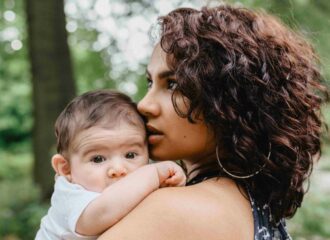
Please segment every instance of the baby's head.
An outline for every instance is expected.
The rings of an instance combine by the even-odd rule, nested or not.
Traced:
[[[127,174],[148,163],[148,156],[145,126],[143,120],[137,111],[135,103],[127,96],[119,92],[108,90],[99,90],[86,93],[72,100],[59,116],[55,124],[55,132],[57,139],[57,154],[52,157],[52,164],[57,174],[64,176],[70,181],[81,185],[87,189],[93,191],[100,192],[106,187]]]

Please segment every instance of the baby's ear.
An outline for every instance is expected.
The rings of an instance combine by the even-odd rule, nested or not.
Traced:
[[[71,173],[70,164],[68,160],[64,158],[61,154],[55,154],[52,158],[52,166],[55,171],[58,175],[66,177],[70,182],[71,179]]]

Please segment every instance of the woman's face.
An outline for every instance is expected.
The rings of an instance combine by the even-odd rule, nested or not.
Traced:
[[[155,160],[176,160],[181,159],[191,163],[198,162],[203,159],[214,153],[215,145],[214,135],[207,127],[202,119],[195,119],[196,123],[191,123],[185,118],[179,117],[173,106],[171,98],[173,91],[176,86],[176,80],[174,74],[170,70],[166,62],[166,54],[158,44],[153,51],[150,62],[147,68],[148,88],[148,92],[138,105],[138,110],[146,117],[147,121],[149,149],[151,158]],[[182,97],[178,96],[177,104],[180,110],[186,110],[187,99],[185,104]]]

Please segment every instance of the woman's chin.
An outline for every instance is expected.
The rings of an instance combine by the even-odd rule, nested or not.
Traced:
[[[159,149],[159,146],[154,146],[150,145],[149,148],[149,156],[151,159],[155,161],[159,161],[172,160],[170,156],[168,155],[168,151],[164,151],[161,149]]]

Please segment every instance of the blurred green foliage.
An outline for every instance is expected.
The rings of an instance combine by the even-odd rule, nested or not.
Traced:
[[[291,235],[296,239],[306,240],[317,239],[330,239],[330,229],[329,224],[330,218],[329,214],[330,204],[330,195],[323,192],[313,189],[317,187],[316,184],[312,184],[311,191],[307,194],[303,203],[303,208],[299,209],[293,219],[288,221],[289,230]],[[330,178],[330,171],[329,173],[328,173]]]
[[[0,239],[33,239],[40,222],[40,218],[46,213],[48,206],[40,204],[38,187],[33,184],[31,174],[33,159],[31,152],[31,141],[33,117],[33,111],[31,102],[32,92],[27,54],[25,15],[22,0],[1,0],[0,5],[0,147]],[[78,89],[78,94],[96,88],[119,88],[120,84],[132,82],[136,87],[136,92],[131,96],[138,101],[144,94],[146,90],[145,72],[146,59],[141,61],[136,70],[123,67],[119,75],[112,74],[116,69],[112,60],[120,50],[118,46],[118,40],[111,38],[108,48],[98,49],[92,47],[102,32],[92,27],[92,20],[87,18],[93,10],[93,5],[88,11],[77,15],[75,19],[69,19],[77,22],[77,30],[70,33],[69,41]],[[242,3],[246,6],[265,10],[275,14],[294,29],[300,31],[312,42],[320,56],[324,75],[328,85],[330,85],[330,1],[326,0],[243,0],[239,1],[227,0],[232,3]],[[312,181],[311,190],[304,201],[303,206],[289,223],[289,227],[294,239],[306,240],[316,239],[321,240],[330,239],[329,215],[330,211],[330,195],[321,191],[315,186],[319,183]],[[149,14],[158,14],[152,3],[146,0],[136,1],[125,0],[124,4],[129,2],[128,9],[122,16],[116,15],[116,20],[127,21],[132,17],[140,15],[148,20]],[[324,157],[320,163],[323,172],[330,174],[330,141],[329,136],[325,136]],[[324,106],[324,115],[330,126],[330,106]],[[171,1],[174,7],[188,1],[176,0]],[[17,46],[17,40],[21,43],[21,47]],[[115,0],[110,3],[119,3]],[[4,18],[6,14],[11,17]]]
[[[309,190],[305,196],[302,205],[292,219],[287,221],[289,230],[290,233],[295,240],[330,240],[330,228],[329,224],[330,220],[330,185],[329,187],[330,179],[330,145],[323,145],[322,151],[323,155],[317,164],[316,163],[310,180]]]
[[[2,0],[0,5],[0,92],[6,94],[0,94],[0,147],[6,147],[12,143],[27,141],[31,135],[31,131],[33,119],[33,111],[31,103],[32,89],[30,81],[29,64],[27,56],[25,15],[22,1],[16,0]],[[94,20],[87,17],[95,12],[92,5],[89,10],[81,10],[83,14],[70,15],[68,20],[73,21],[77,24],[76,30],[70,33],[69,41],[78,89],[78,94],[92,89],[105,88],[117,88],[124,82],[131,82],[135,84],[137,91],[130,95],[136,100],[140,99],[145,91],[144,71],[147,59],[139,63],[138,69],[134,70],[125,67],[114,78],[111,73],[115,70],[112,62],[119,52],[120,40],[110,36],[107,48],[98,49],[93,47],[102,34],[93,24]],[[330,7],[330,1],[324,0],[243,0],[239,1],[228,0],[228,2],[239,4],[258,9],[264,9],[276,15],[293,28],[303,33],[312,42],[320,56],[325,79],[329,86],[330,78],[330,23],[329,19]],[[136,6],[129,8],[123,15],[118,14],[114,16],[118,22],[128,21],[132,17],[142,14],[138,11],[133,10],[141,5],[145,14],[157,14],[157,10],[152,7],[153,5],[144,1],[128,1],[127,6]],[[12,45],[14,40],[19,40],[22,44],[21,49],[13,49]],[[14,13],[16,17],[12,20],[6,20],[4,16],[9,12]],[[173,0],[173,6],[183,4],[187,1]],[[149,16],[144,16],[147,20]]]
[[[0,190],[1,194],[0,209],[0,239],[34,239],[36,231],[39,227],[41,217],[46,214],[46,212],[49,206],[40,204],[38,187],[33,184],[30,172],[32,164],[32,157],[30,151],[30,146],[26,143],[13,146],[5,151],[0,151]]]
[[[31,134],[32,120],[31,89],[30,78],[28,69],[27,54],[26,48],[24,47],[18,50],[14,50],[11,46],[15,40],[19,40],[25,46],[25,15],[24,17],[22,2],[18,1],[14,3],[11,1],[1,1],[0,4],[0,86],[0,101],[1,105],[0,110],[0,146],[6,147],[13,142],[20,142],[28,140],[28,139]],[[4,21],[4,13],[15,13],[15,21]]]

